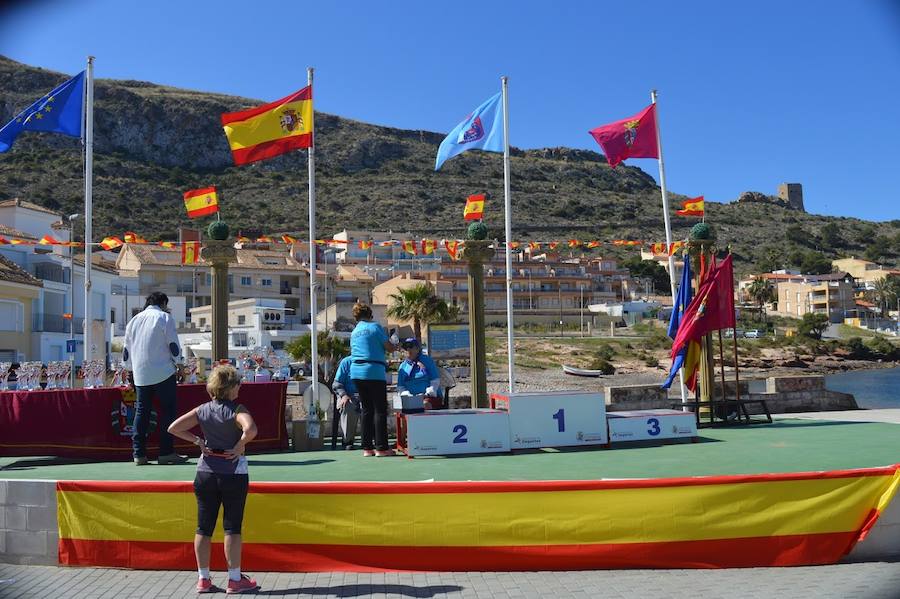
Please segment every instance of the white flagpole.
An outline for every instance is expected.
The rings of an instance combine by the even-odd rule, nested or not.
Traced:
[[[317,297],[316,258],[315,177],[315,158],[314,154],[315,140],[314,114],[315,106],[313,103],[313,123],[311,123],[312,142],[308,150],[309,208],[309,265],[310,287],[311,355],[312,397],[316,408],[320,405],[319,400],[317,340]],[[308,78],[308,86],[312,88],[314,69],[310,66],[307,70]]]
[[[666,185],[664,164],[660,131],[659,118],[659,113],[657,108],[654,117],[657,143],[660,180],[666,240],[666,250],[668,255],[669,273],[671,292],[673,300],[673,310],[676,309],[675,303],[677,295],[677,288],[675,278],[675,262],[674,257],[670,249],[672,245],[672,236],[670,222],[669,209]],[[687,403],[687,397],[684,382],[683,369],[679,369],[679,382],[682,404]],[[651,90],[651,100],[654,107],[657,103],[657,89]]]
[[[504,171],[504,201],[505,223],[505,255],[507,324],[509,393],[515,393],[514,358],[515,349],[514,340],[514,333],[511,246],[511,208],[509,130],[508,105],[508,76],[501,77],[502,87],[504,142],[504,153],[503,157]]]
[[[92,211],[93,115],[93,56],[89,56],[87,62],[85,89],[85,114],[84,147],[85,207],[84,240],[85,247],[84,262],[84,306],[83,333],[84,351],[83,360],[90,360],[93,353],[93,343],[91,326],[92,322],[92,282],[91,278],[92,262]]]

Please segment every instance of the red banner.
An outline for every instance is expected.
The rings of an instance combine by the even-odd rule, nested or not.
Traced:
[[[130,425],[134,414],[134,393],[116,388],[0,392],[0,456],[50,456],[111,460],[128,460],[132,458]],[[249,451],[287,450],[288,442],[284,416],[286,391],[286,383],[246,383],[241,385],[240,398],[253,416],[259,431],[257,438],[249,444]],[[210,400],[203,385],[178,385],[176,415],[180,415]],[[158,450],[158,432],[154,423],[148,442],[148,453],[154,457]],[[197,455],[197,447],[176,439],[176,451],[190,455]],[[152,424],[159,417],[159,403],[154,399]]]

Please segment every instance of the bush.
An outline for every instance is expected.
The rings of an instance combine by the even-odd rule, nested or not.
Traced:
[[[616,354],[616,350],[612,345],[608,344],[601,344],[594,352],[594,356],[596,360],[601,360],[608,361],[612,359]]]
[[[871,349],[865,344],[861,338],[857,337],[852,337],[846,341],[846,347],[850,353],[850,356],[855,359],[866,359],[871,357]]]
[[[828,315],[823,314],[805,313],[798,327],[798,332],[803,336],[817,340],[821,338],[829,323]]]
[[[616,369],[609,361],[598,358],[595,358],[588,366],[589,369],[598,370],[605,375],[611,375],[615,373]]]
[[[869,341],[868,346],[871,350],[873,352],[886,360],[900,360],[900,348],[899,348],[883,337],[878,336],[873,338]]]
[[[659,366],[659,362],[657,358],[653,356],[648,356],[644,358],[644,362],[646,366],[651,367],[657,367]]]

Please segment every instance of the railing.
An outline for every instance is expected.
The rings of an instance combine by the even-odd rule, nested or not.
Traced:
[[[67,284],[71,283],[70,282],[69,270],[57,265],[36,264],[34,268],[35,273],[35,277],[41,280]]]
[[[83,318],[77,317],[72,320],[64,318],[61,314],[35,312],[32,315],[32,332],[70,333],[70,327],[74,327],[74,331],[80,334],[83,330]]]

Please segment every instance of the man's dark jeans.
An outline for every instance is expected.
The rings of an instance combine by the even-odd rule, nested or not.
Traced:
[[[146,441],[148,436],[153,395],[159,399],[160,411],[158,419],[159,441],[159,456],[174,454],[174,437],[166,431],[176,417],[176,377],[175,373],[167,379],[157,384],[145,386],[135,386],[136,394],[136,411],[134,420],[133,453],[135,458],[146,457]]]

